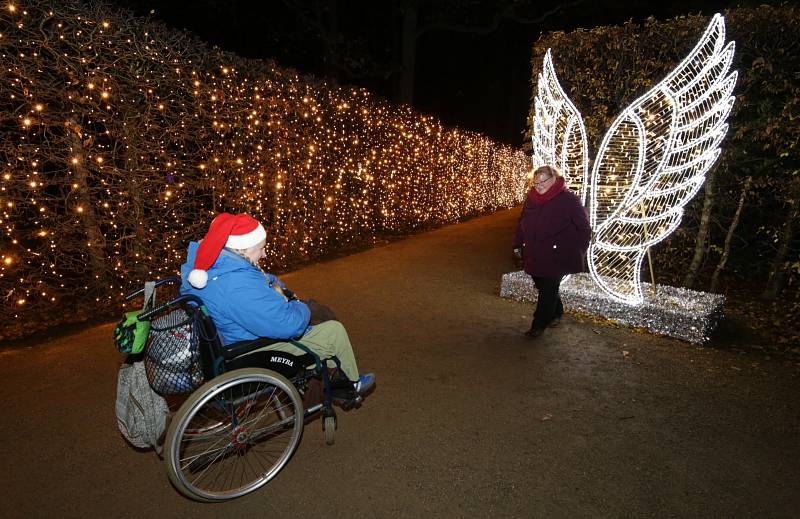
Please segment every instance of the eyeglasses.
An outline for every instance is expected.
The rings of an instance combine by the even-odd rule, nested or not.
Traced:
[[[534,183],[533,185],[536,187],[542,187],[553,178],[552,176],[545,179]]]

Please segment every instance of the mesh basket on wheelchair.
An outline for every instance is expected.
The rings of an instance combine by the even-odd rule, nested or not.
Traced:
[[[326,367],[326,361],[337,359],[321,359],[309,350],[302,356],[262,348],[276,341],[262,339],[224,347],[202,301],[194,295],[183,295],[140,315],[140,319],[151,319],[150,333],[144,355],[145,366],[149,383],[154,390],[163,395],[187,395],[186,399],[172,417],[165,435],[163,454],[170,480],[182,494],[199,501],[221,501],[243,496],[265,485],[284,467],[298,446],[306,418],[321,412],[326,443],[333,444],[336,416],[332,404],[337,380]],[[178,282],[176,277],[158,282]],[[135,297],[140,291],[129,295],[128,299]]]
[[[195,310],[176,307],[170,309],[164,314],[152,320],[144,358],[145,366],[149,384],[160,395],[177,395],[190,393],[202,385],[204,377],[200,362],[198,326],[193,323],[196,319]]]

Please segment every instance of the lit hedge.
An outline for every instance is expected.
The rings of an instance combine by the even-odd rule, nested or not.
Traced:
[[[307,259],[373,242],[376,238],[439,225],[521,202],[530,160],[519,150],[497,144],[480,135],[443,126],[438,120],[386,102],[361,89],[332,86],[262,61],[244,59],[204,45],[191,37],[99,3],[70,0],[21,2],[5,7],[0,18],[2,140],[0,144],[0,195],[2,234],[0,245],[0,337],[18,335],[65,320],[79,320],[111,306],[129,288],[177,269],[189,240],[201,236],[215,213],[248,211],[267,225],[270,269],[282,270]]]

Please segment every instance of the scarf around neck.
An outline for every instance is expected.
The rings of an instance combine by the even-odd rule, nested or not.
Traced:
[[[541,194],[537,192],[535,187],[532,187],[528,195],[528,200],[533,204],[543,204],[551,200],[566,189],[564,178],[558,175],[554,184],[545,192]]]

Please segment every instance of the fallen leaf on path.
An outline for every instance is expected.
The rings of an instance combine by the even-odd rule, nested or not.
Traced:
[[[548,413],[546,413],[541,417],[541,421],[545,421],[553,419],[552,418],[552,414]]]
[[[597,334],[601,334],[601,332],[600,331],[596,329],[592,329],[593,332]]]
[[[738,370],[736,371],[741,371],[741,368],[735,366],[731,366],[731,369]]]
[[[623,350],[622,353],[623,357],[627,358],[630,355],[629,351]]]

